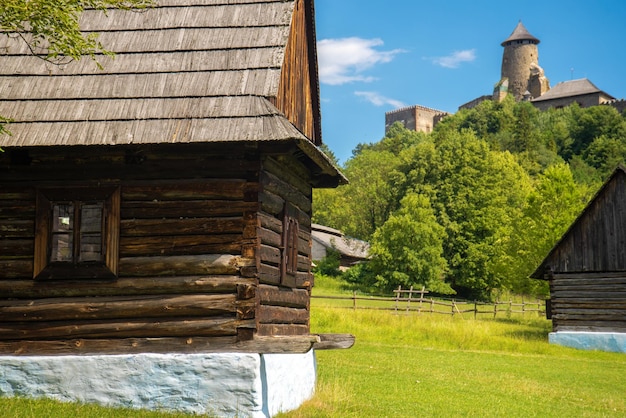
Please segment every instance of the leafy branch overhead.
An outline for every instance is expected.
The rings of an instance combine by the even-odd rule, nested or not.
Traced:
[[[26,44],[32,54],[54,63],[61,63],[87,56],[94,60],[98,66],[97,58],[98,54],[107,55],[113,55],[99,42],[97,33],[83,33],[80,28],[80,18],[85,10],[94,9],[106,14],[108,9],[139,10],[155,5],[153,0],[1,0],[0,5],[0,33],[6,36],[19,38]],[[0,134],[7,133],[6,124],[10,120],[0,117]]]
[[[49,60],[79,59],[85,55],[95,59],[97,54],[111,55],[98,40],[98,33],[82,33],[78,22],[83,12],[88,9],[94,9],[106,13],[108,9],[114,8],[129,10],[139,10],[153,5],[153,0],[3,0],[0,4],[0,31],[7,36],[16,36],[24,40],[33,54]]]

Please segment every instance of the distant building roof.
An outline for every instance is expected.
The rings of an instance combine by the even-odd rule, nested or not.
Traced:
[[[585,78],[581,79],[566,81],[559,83],[541,96],[532,100],[534,102],[583,95],[597,93],[602,93],[610,99],[612,100],[616,99],[594,85],[592,82]]]
[[[355,259],[366,260],[369,255],[369,243],[365,241],[353,238],[347,237],[340,231],[329,227],[317,224],[312,224],[312,238],[315,244],[316,242],[325,248],[333,248],[338,251],[343,256]]]
[[[537,44],[539,44],[540,40],[529,33],[527,29],[524,26],[521,21],[520,21],[510,36],[500,44],[505,47],[509,43],[515,41],[528,40],[532,41]]]

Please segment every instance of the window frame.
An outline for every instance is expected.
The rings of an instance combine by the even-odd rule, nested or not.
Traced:
[[[41,188],[37,190],[35,240],[33,278],[37,280],[92,279],[116,279],[118,274],[121,192],[119,187],[78,187],[64,188]],[[96,202],[103,202],[102,223],[102,261],[89,261],[55,262],[51,261],[52,229],[53,218],[52,211],[55,202]]]

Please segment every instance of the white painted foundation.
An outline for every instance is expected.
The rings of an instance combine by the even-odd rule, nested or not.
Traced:
[[[550,343],[579,349],[626,353],[626,333],[598,332],[584,332],[564,331],[554,332],[549,334],[549,341]]]
[[[75,356],[0,356],[0,396],[16,396],[34,398],[46,397],[62,401],[73,401],[98,404],[107,406],[180,411],[188,413],[209,414],[219,417],[241,417],[264,418],[296,408],[313,395],[316,381],[316,362],[314,349],[304,354],[145,354],[121,355]]]

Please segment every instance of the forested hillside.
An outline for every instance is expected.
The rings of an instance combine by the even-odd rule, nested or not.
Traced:
[[[372,261],[349,270],[344,277],[361,285],[388,291],[399,286],[424,285],[431,291],[488,299],[500,290],[539,295],[547,294],[547,284],[527,278],[533,271],[617,165],[626,159],[626,119],[610,106],[581,108],[577,105],[541,112],[527,102],[516,103],[510,98],[500,103],[485,101],[472,110],[463,110],[443,120],[430,135],[409,131],[396,123],[378,143],[359,145],[342,168],[351,184],[332,190],[315,190],[313,221],[343,230],[348,235],[371,241]]]

